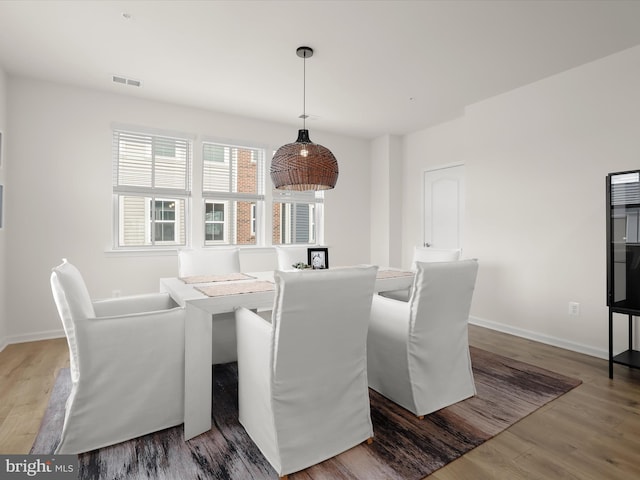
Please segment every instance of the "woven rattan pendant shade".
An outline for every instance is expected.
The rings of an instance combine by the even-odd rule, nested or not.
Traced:
[[[323,190],[335,188],[339,173],[337,160],[330,150],[323,146],[310,141],[308,130],[299,130],[298,138],[295,143],[286,144],[277,150],[271,162],[271,177],[276,189],[303,191],[310,190]]]
[[[305,66],[303,88],[303,129],[299,130],[296,142],[284,145],[277,150],[271,162],[270,175],[275,188],[282,190],[291,190],[300,191],[333,189],[337,182],[339,172],[337,160],[330,150],[321,145],[311,142],[308,131],[305,127],[306,113],[305,109],[306,97],[305,87],[306,83],[306,68]],[[298,56],[305,60],[313,55],[313,50],[308,47],[299,47],[296,52]]]

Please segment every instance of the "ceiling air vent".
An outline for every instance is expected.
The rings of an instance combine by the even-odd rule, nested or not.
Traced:
[[[141,81],[124,77],[123,76],[113,75],[112,79],[114,83],[116,83],[137,87],[141,87]]]

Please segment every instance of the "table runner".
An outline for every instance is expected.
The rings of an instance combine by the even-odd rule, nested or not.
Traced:
[[[270,291],[274,290],[274,283],[267,281],[254,281],[250,282],[215,285],[211,286],[195,287],[197,290],[210,297],[261,292]]]
[[[252,279],[256,277],[254,277],[243,273],[231,273],[227,274],[203,275],[199,275],[184,277],[179,278],[186,284],[205,283],[217,282],[232,281]]]
[[[377,273],[377,278],[379,279],[392,278],[408,276],[413,276],[414,272],[409,271],[391,270],[379,270]]]

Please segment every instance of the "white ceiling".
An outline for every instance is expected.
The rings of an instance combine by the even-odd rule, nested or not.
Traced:
[[[316,52],[306,63],[306,93],[307,127],[369,138],[385,134],[404,134],[460,116],[464,106],[640,44],[640,0],[460,1],[106,1],[5,1],[0,1],[0,66],[11,75],[34,77],[301,126],[303,62],[295,53],[297,46],[308,45]],[[112,83],[113,74],[143,81],[141,89]]]

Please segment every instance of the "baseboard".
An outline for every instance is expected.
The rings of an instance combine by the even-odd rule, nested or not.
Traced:
[[[0,351],[4,350],[8,345],[13,344],[44,340],[65,337],[64,329],[53,330],[33,333],[32,334],[16,335],[5,337],[4,339],[0,339]]]
[[[572,351],[603,359],[609,359],[608,351],[585,345],[569,341],[559,338],[499,323],[473,316],[470,316],[469,323],[475,325],[498,331],[542,343]]]
[[[603,359],[608,359],[608,351],[554,337],[492,321],[473,316],[470,316],[469,323],[475,325],[524,338],[553,346],[580,353]],[[7,346],[11,344],[65,337],[64,329],[59,329],[29,334],[11,336],[0,338],[0,352],[4,350]]]

